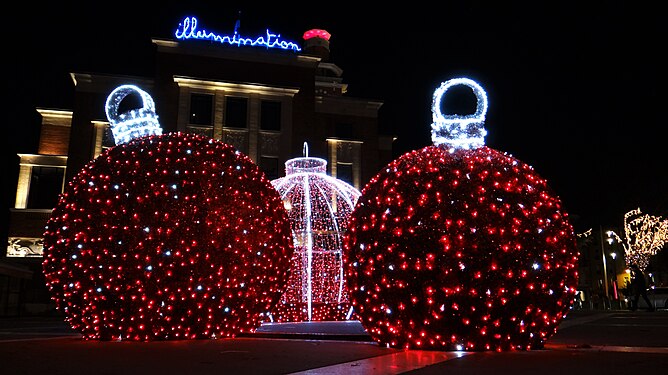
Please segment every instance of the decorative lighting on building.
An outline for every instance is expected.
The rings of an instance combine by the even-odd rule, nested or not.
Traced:
[[[325,30],[319,29],[313,29],[306,31],[303,35],[303,39],[306,40],[317,37],[325,40],[329,40],[331,38],[331,34]]]
[[[275,48],[284,50],[301,51],[299,45],[291,41],[282,40],[280,34],[275,34],[266,29],[266,35],[250,38],[242,36],[235,32],[233,35],[222,35],[207,31],[203,29],[198,30],[197,17],[185,17],[175,32],[176,39],[192,39],[207,40],[240,47],[245,46],[271,48]]]
[[[389,347],[458,350],[526,350],[539,347],[553,334],[569,309],[576,292],[578,254],[575,234],[559,199],[532,167],[506,154],[484,146],[482,122],[486,108],[486,97],[479,85],[468,79],[456,79],[444,83],[435,93],[433,135],[434,145],[407,153],[389,164],[366,185],[352,215],[344,250],[351,301],[360,320],[374,340]],[[438,108],[446,89],[457,84],[469,86],[478,96],[478,109],[473,117],[443,116]]]
[[[304,142],[304,157],[291,159],[286,162],[286,176],[272,181],[273,186],[277,189],[288,213],[294,238],[294,251],[291,270],[287,287],[273,315],[274,321],[306,321],[347,320],[351,317],[348,292],[344,282],[342,244],[350,216],[361,193],[349,184],[325,174],[327,162],[323,159],[308,156],[308,145]]]

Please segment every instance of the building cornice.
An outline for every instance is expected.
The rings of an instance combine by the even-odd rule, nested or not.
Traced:
[[[42,117],[47,118],[63,119],[67,119],[71,120],[73,115],[72,111],[52,109],[40,108],[36,108],[36,110]]]
[[[100,93],[107,93],[116,87],[122,84],[135,84],[149,90],[153,87],[154,81],[151,79],[143,77],[119,75],[110,75],[93,73],[71,72],[70,76],[77,91]]]
[[[365,143],[363,141],[347,139],[344,139],[332,137],[329,137],[325,139],[327,142],[338,143],[346,143],[357,144],[361,144]]]
[[[309,68],[316,68],[321,61],[320,57],[306,55],[283,51],[269,51],[265,49],[254,47],[241,47],[217,45],[210,42],[193,40],[182,42],[177,41],[153,38],[152,41],[157,47],[158,53],[166,53],[198,56],[241,61],[304,67]]]
[[[239,83],[223,81],[205,80],[182,76],[174,76],[174,82],[178,84],[180,87],[184,87],[200,89],[230,91],[237,93],[252,94],[252,93],[279,96],[289,96],[291,97],[298,93],[300,89],[295,87],[286,87],[270,86],[253,83]]]
[[[319,68],[327,70],[334,72],[337,77],[341,77],[343,74],[343,70],[337,65],[333,63],[329,63],[323,62],[318,65]]]
[[[19,165],[40,166],[47,166],[62,167],[66,167],[68,157],[64,155],[51,155],[29,154],[18,154],[20,161]]]
[[[316,96],[316,113],[326,113],[340,115],[349,115],[378,118],[378,112],[383,103],[383,102],[368,99],[340,96]]]

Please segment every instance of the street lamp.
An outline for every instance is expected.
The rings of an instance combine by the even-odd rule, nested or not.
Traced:
[[[616,267],[616,258],[617,254],[614,251],[610,253],[611,259],[612,257],[613,271],[614,277],[612,282],[613,282],[614,299],[618,302],[619,308],[621,308],[621,302],[619,301],[618,288],[618,277]],[[609,241],[611,245],[613,241]],[[612,240],[612,238],[608,239]]]
[[[606,304],[609,300],[608,282],[607,267],[607,262],[606,258],[607,258],[605,253],[604,244],[603,231],[601,226],[600,228],[600,237],[601,251],[603,270],[604,293],[605,298],[604,299],[604,309],[606,309],[605,302]]]

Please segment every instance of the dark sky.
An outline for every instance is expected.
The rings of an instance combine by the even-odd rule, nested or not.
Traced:
[[[316,27],[331,32],[331,60],[343,69],[350,96],[383,100],[379,119],[384,130],[397,136],[395,156],[430,145],[431,93],[445,80],[457,77],[473,78],[485,88],[489,101],[486,145],[509,154],[534,167],[561,199],[578,233],[592,227],[621,226],[624,213],[636,207],[649,214],[668,216],[668,159],[665,139],[666,105],[658,100],[665,81],[666,30],[659,9],[622,1],[601,1],[599,6],[573,1],[534,5],[502,4],[491,6],[481,1],[461,1],[459,5],[439,4],[439,9],[402,3],[395,7],[370,5],[361,10],[342,3],[323,2],[304,7],[244,5],[248,2],[201,1],[164,2],[159,9],[135,9],[136,3],[122,1],[76,6],[59,3],[22,10],[5,18],[5,59],[14,64],[6,73],[12,95],[6,127],[10,129],[8,150],[7,207],[13,207],[17,153],[36,153],[39,120],[35,107],[71,109],[74,90],[68,72],[81,71],[151,76],[151,37],[169,39],[184,16],[197,16],[200,27],[223,34],[230,33],[241,10],[241,34],[252,36],[263,34],[266,28],[298,43],[304,31]]]

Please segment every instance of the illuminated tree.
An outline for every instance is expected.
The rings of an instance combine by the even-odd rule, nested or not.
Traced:
[[[628,212],[624,216],[624,239],[620,238],[614,231],[608,231],[608,236],[614,237],[623,246],[625,254],[625,260],[628,265],[635,264],[643,271],[647,268],[650,258],[663,248],[668,241],[668,220],[663,218],[642,213],[639,208]]]
[[[350,215],[360,195],[359,191],[349,184],[325,174],[327,162],[323,159],[308,156],[308,147],[304,143],[304,157],[286,161],[286,176],[272,181],[283,201],[288,213],[294,238],[294,253],[291,263],[291,271],[286,290],[272,315],[273,321],[304,321],[345,320],[350,318],[352,310],[349,303],[348,293],[344,280],[342,245],[343,237],[347,229]]]
[[[345,247],[348,281],[355,313],[374,340],[389,347],[458,350],[515,350],[539,347],[552,335],[572,304],[577,284],[577,252],[575,235],[559,199],[532,167],[508,155],[484,146],[484,116],[487,106],[486,96],[479,84],[467,79],[455,79],[442,84],[434,93],[432,136],[435,145],[407,153],[389,164],[366,185],[353,213]],[[455,84],[469,86],[478,97],[478,106],[474,116],[441,115],[440,103],[446,90]]]

